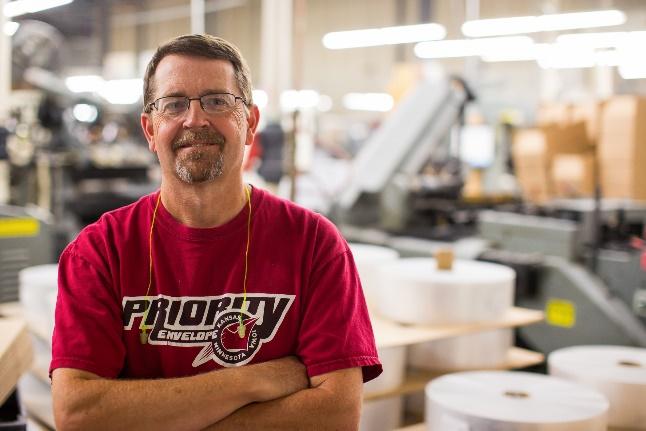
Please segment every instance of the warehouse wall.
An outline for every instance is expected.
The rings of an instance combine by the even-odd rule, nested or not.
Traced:
[[[293,54],[303,60],[295,74],[299,79],[301,88],[316,89],[332,97],[336,109],[340,109],[342,96],[349,92],[385,92],[393,79],[397,64],[403,62],[422,63],[413,55],[413,45],[377,47],[333,51],[323,47],[321,39],[325,33],[332,31],[418,23],[420,19],[420,0],[302,0],[306,32],[297,47],[302,47],[302,52]],[[516,107],[530,122],[535,105],[542,99],[576,100],[595,91],[597,71],[586,69],[545,72],[531,62],[484,63],[477,60],[436,60],[449,73],[465,76],[476,89],[485,110],[495,117],[499,107]],[[115,3],[111,11],[108,57],[106,68],[125,77],[141,76],[143,64],[158,44],[174,36],[190,32],[189,13],[177,14],[172,18],[135,26],[131,22],[135,13],[187,7],[187,0],[150,0],[136,3]],[[262,81],[260,66],[261,10],[262,0],[221,1],[226,8],[206,15],[206,31],[228,39],[238,45],[248,60],[256,85]],[[485,18],[546,13],[569,10],[586,10],[605,7],[625,10],[628,14],[628,24],[632,29],[646,28],[646,17],[641,0],[573,0],[522,2],[511,0],[479,0],[479,16]],[[460,27],[465,18],[465,1],[435,0],[431,4],[431,20],[447,26],[448,39],[462,38]],[[624,81],[613,71],[615,91],[621,93],[646,92],[644,80]],[[533,36],[538,40],[550,41],[554,35],[540,34]],[[129,51],[131,59],[124,58]],[[141,59],[137,59],[135,53],[140,53]]]

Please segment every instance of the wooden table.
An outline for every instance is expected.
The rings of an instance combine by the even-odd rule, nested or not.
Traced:
[[[26,323],[22,319],[16,318],[6,318],[0,317],[0,404],[1,406],[13,391],[21,375],[30,369],[33,358],[33,350]]]

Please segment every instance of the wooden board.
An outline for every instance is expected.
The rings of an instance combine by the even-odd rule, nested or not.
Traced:
[[[23,308],[19,302],[9,302],[0,304],[0,317],[23,317]]]
[[[430,380],[445,374],[453,372],[466,371],[471,371],[466,369],[454,370],[433,371],[415,370],[410,369],[407,372],[405,380],[402,385],[395,389],[378,393],[366,394],[363,399],[367,401],[414,393],[423,390]],[[542,363],[544,360],[544,355],[539,353],[515,347],[508,350],[507,360],[498,367],[488,369],[517,369],[524,368]]]
[[[33,351],[26,324],[22,319],[8,318],[0,318],[0,405],[2,405],[12,391],[22,374],[30,368],[33,356]]]
[[[377,316],[371,316],[377,347],[390,347],[414,344],[446,338],[488,330],[524,326],[540,322],[545,318],[542,311],[513,307],[498,321],[463,324],[428,326],[399,324]]]
[[[42,340],[47,342],[51,348],[51,342],[52,334],[45,321],[41,320],[36,321],[32,319],[27,319],[25,316],[24,310],[19,302],[10,302],[8,303],[0,304],[0,317],[11,317],[24,319],[27,323],[29,331],[34,335]]]

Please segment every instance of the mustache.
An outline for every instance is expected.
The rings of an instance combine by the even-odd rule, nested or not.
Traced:
[[[222,149],[225,142],[224,136],[220,133],[212,129],[206,129],[192,130],[190,129],[183,132],[172,143],[171,150],[176,150],[180,148],[196,144],[203,143],[213,144],[217,145]]]

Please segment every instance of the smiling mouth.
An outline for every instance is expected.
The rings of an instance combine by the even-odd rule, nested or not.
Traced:
[[[211,146],[215,146],[219,144],[217,144],[213,142],[194,142],[180,146],[176,149],[191,148],[198,148]]]

